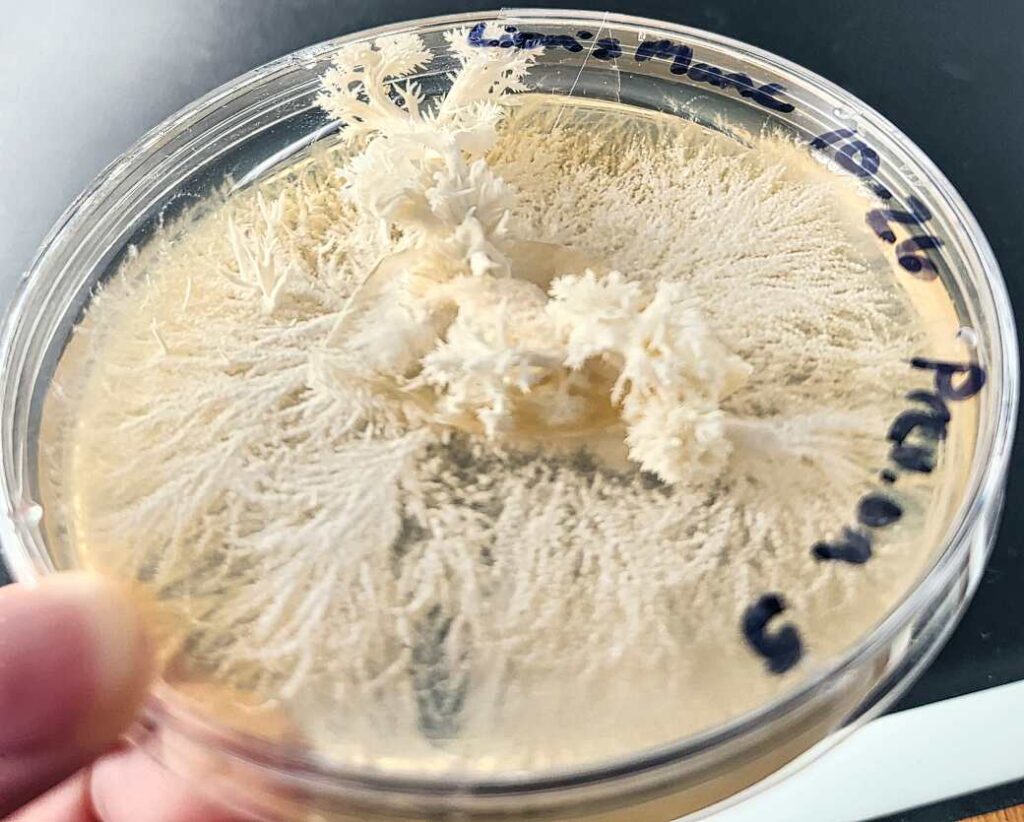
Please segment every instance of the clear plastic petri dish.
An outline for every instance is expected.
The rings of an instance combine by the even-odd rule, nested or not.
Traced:
[[[430,740],[424,747],[402,737],[390,747],[354,749],[327,745],[317,729],[328,716],[297,722],[293,694],[253,694],[193,662],[178,630],[191,612],[169,586],[153,592],[153,567],[125,575],[154,610],[154,630],[178,637],[164,654],[164,673],[131,735],[132,741],[227,804],[270,819],[673,819],[741,799],[815,757],[894,700],[934,656],[973,594],[994,537],[1014,428],[1019,389],[1015,325],[998,266],[979,227],[952,185],[894,125],[842,89],[790,62],[730,39],[684,27],[619,15],[569,11],[513,10],[412,21],[329,41],[270,63],[213,92],[164,122],[106,170],[58,221],[21,285],[4,327],[0,389],[2,549],[15,578],[25,583],[68,568],[112,569],[64,520],[67,511],[50,501],[62,479],[47,462],[48,404],[62,389],[61,370],[75,359],[75,329],[88,325],[93,296],[154,244],[167,241],[166,226],[192,226],[208,200],[250,190],[286,175],[322,147],[337,147],[340,125],[317,102],[323,74],[339,51],[362,43],[369,54],[386,38],[415,34],[429,53],[404,79],[417,81],[426,101],[445,98],[462,53],[530,53],[533,60],[516,96],[516,118],[528,118],[532,98],[555,117],[536,121],[552,132],[610,117],[683,128],[742,153],[771,149],[807,160],[806,174],[828,177],[865,242],[862,254],[888,270],[902,295],[925,319],[921,337],[906,362],[905,407],[876,433],[888,456],[849,504],[848,524],[799,551],[813,567],[865,565],[906,506],[899,489],[946,475],[944,488],[921,507],[915,539],[931,547],[901,572],[909,582],[872,612],[854,637],[821,633],[823,652],[802,661],[800,609],[786,612],[787,572],[771,569],[772,555],[760,562],[754,593],[736,588],[742,618],[734,621],[745,673],[766,668],[771,687],[736,686],[751,698],[706,696],[705,723],[678,720],[688,706],[633,682],[641,707],[615,703],[622,721],[603,724],[596,712],[558,715],[579,683],[566,678],[544,714],[545,690],[527,691],[548,727],[534,732],[558,752],[530,757],[489,750],[499,737],[482,735],[461,758],[445,750],[458,728],[417,725]],[[585,752],[551,741],[590,722]],[[441,619],[431,632],[446,635],[451,623]]]

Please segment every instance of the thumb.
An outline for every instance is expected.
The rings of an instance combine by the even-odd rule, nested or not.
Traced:
[[[12,586],[0,590],[0,818],[82,767],[116,742],[137,711],[145,695],[151,668],[141,622],[127,596],[114,584],[97,576],[76,573],[47,578],[38,587]]]

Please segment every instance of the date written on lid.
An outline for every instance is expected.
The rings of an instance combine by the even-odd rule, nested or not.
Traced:
[[[840,167],[867,182],[871,190],[886,203],[883,207],[871,209],[866,213],[866,222],[875,235],[886,243],[892,245],[899,265],[917,279],[928,281],[936,279],[938,270],[927,252],[943,247],[943,240],[934,234],[924,232],[923,226],[932,219],[932,212],[922,200],[913,194],[906,196],[906,208],[897,208],[895,195],[875,178],[882,165],[881,155],[859,135],[855,128],[840,128],[817,136],[810,142],[811,148],[829,153]],[[899,242],[894,228],[897,224],[905,226],[913,235]]]

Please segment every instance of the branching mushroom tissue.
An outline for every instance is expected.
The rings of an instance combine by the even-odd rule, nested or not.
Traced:
[[[915,580],[930,551],[929,521],[948,499],[966,449],[942,451],[934,472],[901,482],[897,494],[903,517],[875,541],[870,565],[815,560],[810,546],[838,535],[886,462],[886,424],[929,378],[908,368],[939,308],[914,302],[862,222],[867,195],[782,134],[730,135],[678,117],[607,102],[537,93],[529,78],[541,49],[474,47],[464,31],[452,31],[446,49],[455,65],[441,92],[422,81],[435,56],[417,36],[394,36],[340,48],[323,76],[319,103],[343,128],[252,186],[225,189],[158,230],[97,294],[64,355],[44,414],[45,525],[94,566],[138,582],[160,602],[167,680],[212,711],[229,702],[244,729],[273,717],[325,756],[419,772],[448,769],[493,771],[579,764],[666,742],[761,705],[868,630]],[[804,654],[769,672],[740,631],[745,605],[773,590],[786,590],[788,614],[801,628]]]

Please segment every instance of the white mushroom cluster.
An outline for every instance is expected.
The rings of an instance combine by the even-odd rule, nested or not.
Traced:
[[[378,384],[427,398],[433,422],[480,429],[490,438],[587,430],[596,420],[619,427],[632,459],[668,483],[715,480],[731,452],[720,401],[745,383],[751,369],[718,339],[702,315],[699,303],[678,282],[646,286],[617,271],[537,271],[538,255],[521,253],[535,243],[512,218],[516,193],[488,164],[484,153],[495,143],[502,112],[495,99],[518,90],[533,58],[529,51],[458,49],[461,66],[444,101],[431,107],[408,75],[424,65],[428,54],[414,37],[408,43],[386,40],[342,50],[327,78],[322,104],[348,124],[347,138],[361,147],[344,171],[343,195],[357,208],[380,219],[382,232],[398,232],[404,250],[370,272],[332,337],[336,378]]]

